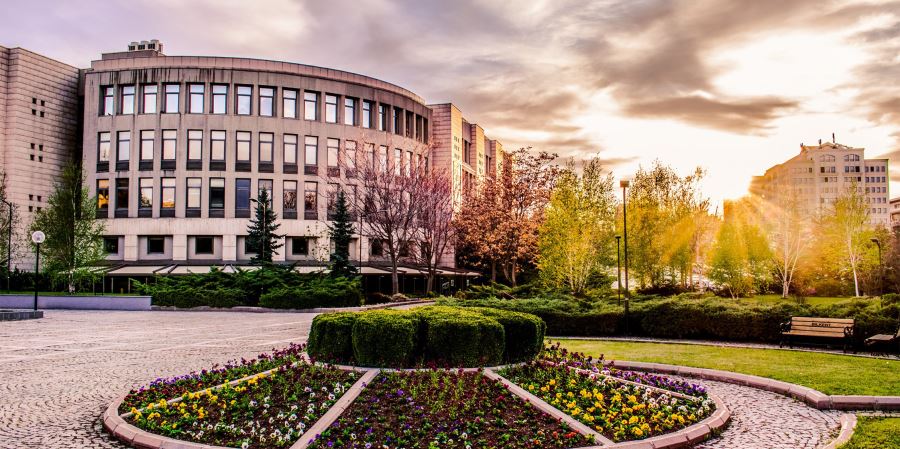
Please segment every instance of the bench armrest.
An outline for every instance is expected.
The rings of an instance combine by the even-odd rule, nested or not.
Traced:
[[[791,329],[791,321],[789,321],[780,324],[780,328],[781,332],[789,332]]]
[[[852,326],[844,328],[844,334],[846,338],[852,338],[855,334],[855,326]]]

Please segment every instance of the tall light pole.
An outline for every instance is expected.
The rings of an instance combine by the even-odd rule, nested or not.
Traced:
[[[616,234],[615,238],[617,246],[617,298],[619,303],[621,304],[621,289],[622,291],[621,284],[622,280],[621,279],[621,269],[620,246],[620,242],[621,236]]]
[[[37,312],[38,304],[38,289],[39,271],[40,249],[40,245],[45,241],[45,235],[42,231],[38,230],[33,232],[31,237],[36,246],[36,255],[34,277],[34,295],[33,310]]]
[[[882,247],[880,240],[877,238],[871,238],[871,241],[876,244],[878,249],[879,267],[879,295],[883,294],[882,293],[883,287],[883,276],[884,272],[883,268]]]
[[[3,198],[2,201],[6,206],[8,211],[7,232],[7,251],[6,260],[7,290],[11,292],[11,249],[13,218],[13,207],[12,203]]]
[[[629,180],[620,180],[620,187],[622,188],[623,208],[623,224],[624,246],[625,283],[625,334],[628,335],[629,331],[629,303],[630,293],[629,289],[628,260],[627,227],[627,202],[626,191],[630,184]]]

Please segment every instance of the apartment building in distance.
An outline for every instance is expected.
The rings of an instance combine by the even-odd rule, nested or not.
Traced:
[[[890,215],[891,229],[896,233],[900,228],[900,197],[890,199]]]
[[[750,189],[750,193],[777,204],[786,195],[793,195],[797,206],[807,213],[815,213],[830,205],[848,189],[855,185],[865,195],[871,225],[889,227],[891,223],[889,185],[889,166],[888,159],[865,159],[864,148],[857,148],[833,142],[821,142],[817,145],[801,145],[799,154],[784,162],[768,169],[764,175],[753,177]]]
[[[13,201],[18,209],[40,207],[52,191],[52,181],[67,161],[80,160],[90,194],[98,196],[98,216],[106,226],[105,245],[113,275],[175,274],[217,266],[248,264],[252,254],[246,244],[247,226],[258,191],[267,190],[280,220],[284,246],[275,256],[275,261],[321,267],[331,250],[326,231],[338,189],[356,193],[354,161],[370,159],[391,167],[423,162],[431,170],[448,170],[458,199],[482,177],[495,174],[503,153],[501,142],[486,138],[483,128],[465,119],[454,104],[428,105],[422,97],[402,87],[359,74],[301,64],[245,58],[166,56],[160,41],[131,42],[126,51],[105,53],[83,71],[21,49],[1,49],[0,94],[4,120],[0,132],[0,155]],[[386,258],[382,244],[358,234],[351,244],[351,258],[374,269]],[[22,82],[26,74],[35,80]],[[445,259],[452,270],[453,258]]]
[[[8,48],[0,46],[0,167],[5,177],[7,200],[13,205],[16,215],[14,230],[20,249],[24,247],[23,241],[35,213],[45,207],[56,179],[65,163],[77,157],[81,139],[80,76],[79,69],[21,48]],[[28,251],[18,251],[13,258],[13,266],[22,269],[33,269],[33,258]],[[6,214],[6,205],[1,207]]]

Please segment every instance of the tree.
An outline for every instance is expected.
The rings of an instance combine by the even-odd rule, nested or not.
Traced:
[[[335,201],[335,211],[332,223],[329,228],[329,236],[334,245],[334,249],[330,256],[330,275],[338,277],[348,277],[356,274],[358,270],[350,261],[349,246],[354,232],[348,203],[345,194],[343,190],[338,190]]]
[[[69,292],[74,292],[78,281],[93,276],[89,267],[96,265],[105,259],[105,253],[103,247],[103,234],[105,229],[102,223],[95,219],[97,203],[96,197],[91,197],[83,182],[81,168],[74,164],[70,164],[63,168],[60,178],[48,200],[47,207],[37,212],[31,227],[32,231],[41,230],[46,234],[46,240],[42,246],[44,269],[55,278],[62,277],[66,279]]]
[[[426,269],[426,291],[430,293],[434,290],[438,267],[447,253],[448,246],[455,238],[455,227],[453,223],[453,206],[452,185],[449,175],[442,171],[430,170],[422,174],[422,182],[418,184],[419,191],[414,193],[420,206],[417,222],[419,250],[411,253],[415,262]]]
[[[6,192],[6,175],[0,170],[0,261],[4,270],[11,271],[13,267],[7,266],[7,259],[8,251],[12,252],[8,245],[12,244],[10,236],[10,230],[15,235],[16,212],[16,208],[6,203],[8,202],[11,204]]]
[[[281,225],[277,222],[277,215],[272,206],[267,189],[261,189],[258,194],[258,198],[254,200],[256,204],[255,216],[251,219],[247,229],[248,232],[247,241],[248,248],[256,254],[250,261],[254,263],[272,263],[274,252],[284,245],[279,241],[283,236],[276,234]]]
[[[860,192],[860,188],[854,182],[845,192],[835,199],[833,205],[822,217],[819,224],[820,230],[827,244],[821,249],[831,251],[835,258],[843,261],[843,266],[852,274],[855,296],[860,296],[860,288],[859,269],[871,240],[873,230],[868,223],[868,208],[866,204],[864,195]]]
[[[551,195],[543,223],[540,228],[538,266],[544,279],[549,283],[558,287],[565,287],[575,295],[583,294],[591,278],[599,274],[614,262],[612,256],[616,222],[616,194],[612,174],[604,174],[599,158],[585,162],[582,175],[578,174],[572,164],[560,175]]]
[[[810,242],[809,234],[810,230],[808,225],[812,218],[807,214],[795,188],[788,185],[781,185],[777,196],[771,201],[760,204],[756,201],[753,203],[758,205],[757,210],[765,223],[773,256],[773,266],[776,277],[781,285],[781,292],[782,298],[787,298],[802,258],[806,252]]]
[[[734,298],[761,291],[768,285],[771,271],[771,253],[765,236],[752,214],[752,210],[746,201],[731,202],[727,201],[724,207],[724,218],[719,230],[713,250],[710,273],[710,278],[726,290]]]

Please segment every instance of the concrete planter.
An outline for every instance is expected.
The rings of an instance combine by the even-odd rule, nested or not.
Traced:
[[[113,310],[136,311],[151,311],[151,296],[101,296],[38,296],[38,309],[83,310]],[[17,309],[32,309],[34,300],[32,295],[0,295],[0,308]]]

